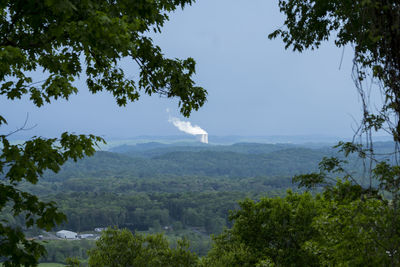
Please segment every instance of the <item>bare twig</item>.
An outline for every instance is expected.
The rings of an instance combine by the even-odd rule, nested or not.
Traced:
[[[29,113],[27,113],[24,123],[21,127],[19,127],[15,130],[5,135],[2,136],[6,137],[10,137],[9,136],[21,131],[28,131],[33,129],[38,125],[36,124],[30,127],[26,127],[27,124],[29,119]]]

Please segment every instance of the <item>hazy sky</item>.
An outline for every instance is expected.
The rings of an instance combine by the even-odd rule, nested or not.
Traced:
[[[195,78],[198,83],[208,90],[208,101],[202,109],[193,113],[189,120],[205,129],[210,135],[301,135],[316,134],[342,136],[349,136],[353,134],[354,118],[359,119],[360,107],[356,90],[351,79],[351,66],[352,52],[350,47],[346,47],[342,65],[339,71],[342,52],[331,43],[325,44],[318,51],[307,51],[301,54],[286,50],[280,40],[268,40],[267,35],[275,29],[283,25],[283,17],[279,12],[276,1],[200,0],[192,6],[172,14],[161,35],[154,36],[155,42],[161,47],[167,56],[175,58],[193,57],[197,62],[197,74]],[[13,129],[22,124],[28,112],[30,117],[29,125],[38,124],[35,129],[25,134],[31,135],[54,136],[64,131],[79,133],[92,133],[109,138],[119,137],[126,138],[142,135],[174,135],[180,133],[168,120],[166,109],[170,109],[172,115],[179,116],[177,101],[156,96],[142,97],[139,101],[122,108],[118,107],[110,94],[90,95],[82,82],[78,82],[80,93],[67,101],[59,101],[41,108],[36,108],[26,100],[8,102],[1,98],[1,112],[9,122],[9,128],[1,131]],[[135,66],[124,60],[123,65],[127,73],[135,71]]]

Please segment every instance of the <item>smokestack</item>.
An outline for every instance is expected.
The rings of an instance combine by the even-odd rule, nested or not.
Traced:
[[[202,134],[201,137],[201,142],[204,143],[208,144],[208,134]]]
[[[200,136],[200,141],[203,143],[208,143],[208,133],[197,125],[192,126],[190,122],[186,121],[182,121],[179,119],[174,117],[170,117],[169,119],[169,123],[170,122],[179,129],[179,130],[192,135],[199,136]]]

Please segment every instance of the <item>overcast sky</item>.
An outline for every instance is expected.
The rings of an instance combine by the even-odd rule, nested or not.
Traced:
[[[192,6],[172,14],[162,33],[153,38],[167,56],[180,58],[193,57],[197,63],[196,82],[208,90],[208,101],[198,112],[194,112],[189,120],[205,129],[211,135],[302,135],[315,134],[344,137],[352,136],[355,119],[360,119],[360,106],[355,88],[351,79],[351,66],[352,52],[350,47],[346,47],[340,71],[339,68],[343,49],[336,48],[332,43],[324,44],[318,51],[307,51],[301,54],[284,49],[284,44],[279,40],[268,40],[267,35],[275,29],[283,25],[283,17],[279,12],[276,1],[200,0]],[[1,111],[9,123],[9,130],[23,124],[26,114],[30,113],[29,125],[37,124],[36,128],[24,134],[32,135],[55,136],[64,131],[79,133],[93,133],[110,139],[115,137],[126,138],[142,135],[175,135],[180,133],[168,120],[166,109],[170,109],[172,115],[179,117],[177,101],[156,96],[142,97],[139,101],[122,108],[118,107],[110,94],[90,95],[82,82],[78,82],[80,93],[67,101],[58,101],[40,108],[36,108],[26,100],[8,102],[1,98]],[[127,61],[122,63],[127,72],[134,72],[135,66]]]

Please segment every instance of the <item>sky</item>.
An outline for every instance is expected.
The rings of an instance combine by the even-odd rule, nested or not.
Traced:
[[[193,112],[189,120],[179,115],[178,100],[162,98],[156,95],[149,97],[143,95],[141,99],[124,107],[118,107],[110,94],[104,93],[93,95],[88,92],[83,81],[76,82],[80,93],[71,97],[69,101],[57,101],[37,109],[26,99],[11,102],[1,98],[1,112],[10,124],[1,131],[10,131],[22,125],[29,113],[28,127],[36,125],[34,129],[18,134],[26,136],[56,136],[65,131],[77,133],[91,133],[102,136],[106,139],[119,138],[128,138],[144,135],[156,135],[163,136],[180,134],[179,130],[168,121],[168,117],[172,116],[188,120],[204,129],[211,135],[242,135],[247,136],[294,135],[320,135],[344,137],[352,136],[360,117],[361,106],[351,77],[352,59],[352,50],[350,46],[344,49],[335,47],[332,42],[325,43],[317,50],[300,53],[285,50],[282,40],[269,40],[267,35],[283,25],[284,16],[280,14],[276,1],[202,0],[182,10],[172,13],[161,34],[152,36],[156,44],[161,47],[166,56],[173,58],[193,57],[197,61],[195,81],[208,91],[208,101],[199,111]],[[135,72],[136,66],[127,59],[120,63],[127,73]]]

